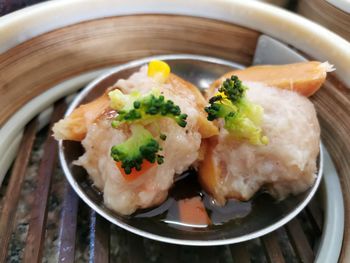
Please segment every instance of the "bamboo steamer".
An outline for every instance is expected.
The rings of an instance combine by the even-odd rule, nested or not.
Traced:
[[[343,0],[328,1],[324,0],[300,0],[297,9],[300,14],[324,26],[343,37],[349,41],[350,41],[350,11],[349,13],[350,6],[350,2]]]
[[[30,119],[44,108],[46,104],[36,105],[37,96],[50,92],[51,87],[80,74],[87,74],[91,71],[118,64],[134,59],[159,54],[182,53],[206,55],[227,59],[246,65],[251,65],[257,41],[262,33],[270,35],[301,51],[313,59],[327,60],[336,66],[337,71],[331,74],[324,86],[313,98],[322,128],[322,138],[336,166],[340,178],[345,206],[345,230],[340,262],[350,262],[350,161],[350,140],[348,135],[350,128],[350,77],[347,73],[350,62],[350,44],[331,32],[307,20],[283,10],[261,3],[248,1],[226,0],[212,1],[208,0],[196,1],[174,0],[169,3],[161,0],[135,1],[81,0],[74,1],[62,0],[42,4],[25,9],[0,18],[0,106],[0,149],[3,153],[15,138],[13,130],[23,128]],[[324,4],[324,0],[301,1],[299,10],[306,8],[306,2]],[[60,12],[62,15],[58,21],[54,15]]]

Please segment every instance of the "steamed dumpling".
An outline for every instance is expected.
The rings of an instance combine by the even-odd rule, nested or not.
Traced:
[[[59,122],[54,129],[56,136],[62,139],[68,139],[83,138],[82,144],[86,152],[74,163],[85,168],[94,183],[104,194],[104,201],[107,207],[121,214],[128,215],[140,208],[148,208],[159,204],[165,200],[172,185],[176,174],[180,174],[189,168],[198,158],[199,151],[202,137],[206,138],[218,133],[217,128],[207,120],[203,109],[206,102],[196,87],[174,75],[170,74],[165,82],[161,82],[147,75],[148,67],[144,66],[137,72],[133,74],[127,79],[120,79],[112,89],[120,89],[125,95],[136,91],[142,94],[147,94],[155,88],[167,99],[171,100],[180,107],[181,112],[188,114],[186,128],[181,127],[172,119],[162,117],[143,125],[154,137],[159,137],[159,132],[166,134],[166,140],[160,142],[162,149],[161,153],[164,157],[164,164],[154,165],[140,176],[133,180],[127,181],[111,156],[111,149],[113,145],[118,145],[126,141],[131,135],[131,125],[123,124],[114,129],[111,125],[115,111],[105,105],[103,96],[98,99],[104,103],[90,102],[92,113],[88,104],[81,110],[82,106],[77,109],[78,114],[74,113]],[[85,125],[83,129],[72,129],[71,127],[79,126],[75,121],[76,119],[88,121],[81,121],[80,125]],[[95,119],[85,117],[95,115]],[[84,113],[79,115],[79,111]]]
[[[280,200],[290,194],[298,194],[309,188],[314,182],[317,169],[316,162],[319,151],[320,137],[320,129],[314,106],[307,98],[295,92],[267,86],[257,83],[245,83],[249,88],[247,92],[247,98],[254,103],[263,107],[264,111],[262,123],[262,130],[269,140],[268,145],[253,145],[246,141],[236,140],[231,137],[227,130],[223,128],[223,123],[219,122],[220,132],[218,136],[206,141],[204,145],[206,152],[204,160],[200,164],[199,170],[200,180],[205,189],[212,194],[219,204],[224,204],[227,198],[232,198],[243,200],[248,200],[263,186],[273,195]]]
[[[165,200],[169,189],[173,183],[175,174],[180,174],[189,168],[189,167],[198,157],[198,153],[201,141],[201,135],[194,126],[183,129],[175,124],[171,120],[163,119],[157,123],[162,132],[166,134],[167,138],[162,144],[164,160],[163,164],[155,166],[134,180],[129,182],[124,179],[110,155],[110,150],[112,146],[124,142],[128,137],[131,132],[127,129],[125,130],[112,128],[108,120],[104,119],[89,127],[86,138],[82,142],[86,152],[75,164],[83,166],[87,171],[97,187],[103,191],[105,204],[110,208],[122,214],[130,214],[139,208],[146,208],[157,205]]]

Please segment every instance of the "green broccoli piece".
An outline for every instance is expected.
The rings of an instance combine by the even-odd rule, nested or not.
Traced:
[[[134,167],[137,171],[141,171],[141,166],[144,160],[154,163],[157,161],[158,164],[162,164],[165,158],[157,153],[161,150],[161,148],[158,142],[154,138],[150,132],[140,125],[131,125],[130,128],[132,134],[130,138],[124,142],[111,148],[111,157],[117,162],[121,162],[121,166],[124,170],[125,174],[130,174]]]
[[[128,94],[123,94],[120,90],[116,89],[108,93],[111,102],[110,106],[118,112],[112,123],[112,127],[116,128],[123,123],[130,124],[132,135],[128,140],[121,144],[111,147],[111,157],[117,162],[121,162],[121,166],[124,170],[126,174],[130,174],[133,168],[139,171],[144,160],[154,163],[156,160],[158,164],[164,163],[164,156],[157,154],[161,149],[159,143],[150,132],[145,129],[142,125],[146,125],[161,117],[165,117],[173,119],[179,126],[184,127],[187,125],[186,119],[187,115],[181,113],[180,107],[170,100],[166,100],[164,96],[159,94],[158,90],[154,90],[148,94],[142,96],[139,92],[135,92]],[[159,139],[164,141],[168,137],[160,132]]]
[[[234,138],[241,140],[248,140],[251,144],[258,145],[264,145],[268,143],[268,138],[262,135],[261,123],[263,114],[263,109],[262,107],[251,102],[246,98],[246,91],[248,88],[244,86],[237,76],[231,76],[231,78],[226,79],[218,90],[219,92],[209,100],[209,106],[204,109],[208,115],[208,120],[212,121],[220,118],[224,119],[224,126]]]
[[[187,114],[182,114],[179,106],[175,104],[170,100],[166,100],[164,96],[155,94],[157,92],[153,92],[147,95],[143,96],[139,94],[135,93],[130,94],[124,94],[118,90],[116,90],[109,93],[109,96],[111,100],[111,107],[117,110],[118,114],[112,123],[112,126],[115,127],[123,123],[127,123],[142,122],[146,123],[160,117],[165,117],[173,119],[179,126],[184,127],[187,125],[186,118],[187,120]]]

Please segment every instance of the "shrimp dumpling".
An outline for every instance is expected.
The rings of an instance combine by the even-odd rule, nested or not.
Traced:
[[[202,148],[206,151],[204,157],[199,166],[199,178],[202,185],[213,196],[217,203],[223,205],[227,199],[232,198],[245,201],[250,199],[257,191],[263,187],[272,195],[278,199],[282,199],[291,194],[298,194],[309,188],[315,181],[317,169],[316,162],[319,153],[320,137],[320,129],[314,106],[307,98],[293,91],[277,88],[254,82],[245,82],[246,89],[246,99],[261,109],[261,119],[256,122],[251,121],[259,124],[255,129],[250,138],[254,135],[254,140],[240,137],[240,128],[235,129],[236,135],[227,130],[228,124],[222,119],[217,120],[220,131],[218,135],[204,141]]]
[[[163,119],[153,125],[149,125],[148,129],[161,129],[162,133],[166,134],[167,139],[161,143],[163,150],[164,162],[160,165],[155,164],[148,169],[143,174],[132,180],[128,179],[128,175],[123,175],[121,169],[117,167],[116,163],[111,157],[111,148],[126,141],[131,134],[130,127],[124,127],[124,129],[115,129],[111,126],[110,122],[107,118],[98,120],[95,124],[89,127],[86,138],[81,142],[86,152],[74,163],[85,168],[96,187],[103,191],[105,204],[113,210],[122,214],[130,214],[134,212],[139,208],[148,208],[159,204],[165,200],[169,189],[173,183],[175,174],[180,174],[189,168],[189,167],[197,158],[201,140],[201,134],[193,127],[189,127],[184,129],[174,124],[171,120]]]
[[[88,104],[84,108],[84,117],[78,114],[82,120],[86,116],[97,116],[93,121],[80,122],[87,126],[83,129],[68,129],[78,124],[69,116],[59,122],[53,130],[59,139],[68,139],[83,138],[81,142],[86,152],[73,164],[84,167],[94,183],[104,194],[104,201],[107,207],[122,215],[130,215],[138,209],[148,208],[158,205],[166,199],[169,189],[173,184],[175,176],[187,170],[198,158],[202,138],[209,137],[219,133],[217,127],[207,120],[204,110],[206,102],[196,87],[167,71],[166,64],[158,61],[142,67],[127,79],[121,79],[110,89],[108,94],[110,103],[108,107],[104,107],[105,103],[95,103],[90,114]],[[79,131],[79,136],[75,136],[74,131]]]

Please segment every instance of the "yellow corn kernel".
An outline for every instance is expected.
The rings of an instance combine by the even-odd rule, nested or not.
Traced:
[[[155,78],[160,82],[165,82],[168,77],[170,73],[170,68],[168,64],[163,61],[155,60],[153,61],[151,61],[148,66],[148,76],[151,77]]]

